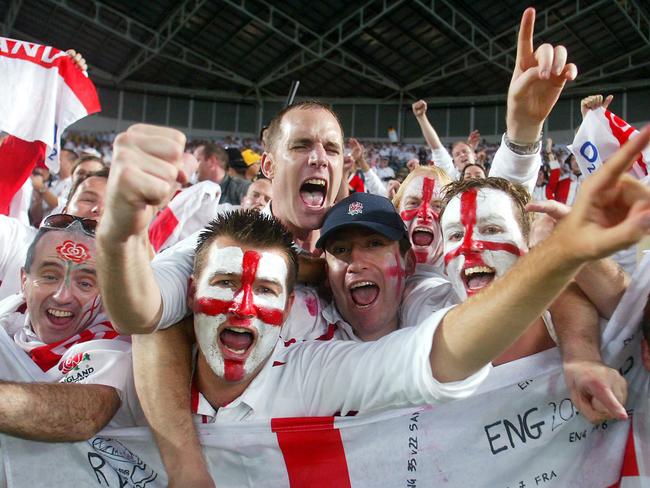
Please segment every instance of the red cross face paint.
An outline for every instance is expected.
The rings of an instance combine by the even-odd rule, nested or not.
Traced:
[[[449,203],[442,218],[442,225],[444,241],[444,258],[447,274],[459,298],[463,301],[488,285],[496,278],[506,273],[527,249],[520,225],[515,215],[514,205],[509,195],[499,190],[488,188],[483,188],[478,190],[472,189],[454,197]]]
[[[419,176],[412,179],[404,191],[400,204],[401,216],[407,226],[412,247],[418,263],[439,264],[443,251],[442,234],[439,222],[439,187],[434,178],[426,176]]]
[[[288,270],[283,254],[270,251],[266,252],[246,251],[234,246],[221,247],[215,242],[210,249],[204,268],[197,282],[194,308],[195,316],[194,320],[197,343],[212,371],[219,377],[229,382],[241,382],[257,370],[271,354],[279,337],[284,317],[284,309],[287,301],[286,284]]]

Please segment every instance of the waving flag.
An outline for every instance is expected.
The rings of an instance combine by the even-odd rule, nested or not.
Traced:
[[[0,130],[12,135],[0,146],[0,165],[3,175],[0,185],[0,213],[7,214],[12,197],[26,180],[36,164],[43,160],[50,170],[57,172],[60,135],[68,126],[87,115],[100,111],[100,105],[94,85],[64,52],[51,47],[0,37],[0,78],[2,85],[0,92]]]
[[[601,107],[594,110],[589,110],[578,131],[570,148],[576,159],[584,176],[588,176],[595,171],[626,142],[637,135],[639,131],[610,111]],[[650,162],[650,148],[646,148],[631,168],[630,173],[637,178],[641,179],[648,175],[648,166]]]
[[[165,209],[158,214],[149,227],[149,239],[156,252],[160,252],[192,234],[202,229],[212,220],[216,217],[221,193],[220,186],[214,182],[207,180],[191,186],[177,193]]]

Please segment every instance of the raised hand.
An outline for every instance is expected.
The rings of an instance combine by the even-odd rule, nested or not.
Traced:
[[[141,124],[136,124],[117,136],[114,144],[112,165],[107,190],[105,211],[100,231],[105,237],[122,243],[132,235],[142,234],[146,231],[154,210],[166,200],[177,182],[184,183],[187,178],[181,169],[185,137],[181,132],[170,128]]]
[[[586,97],[581,100],[581,112],[583,119],[587,115],[588,111],[601,107],[601,106],[606,110],[613,99],[613,95],[608,95],[604,100],[602,95],[592,95],[587,97]]]
[[[412,110],[416,118],[422,117],[422,116],[426,115],[427,108],[427,104],[424,100],[420,100],[412,104]]]
[[[567,81],[573,80],[577,75],[577,67],[572,63],[567,63],[567,49],[561,45],[542,44],[535,51],[533,43],[535,8],[527,8],[522,17],[518,38],[516,62],[508,92],[507,113],[507,125],[508,137],[513,141],[521,143],[532,143],[540,137],[543,122],[557,101]]]
[[[74,50],[75,49],[70,49],[66,51],[66,54],[70,56],[71,57],[75,64],[81,71],[86,72],[88,67],[86,62],[82,55]]]
[[[469,135],[467,139],[467,144],[475,151],[476,151],[481,137],[479,130],[473,130]]]

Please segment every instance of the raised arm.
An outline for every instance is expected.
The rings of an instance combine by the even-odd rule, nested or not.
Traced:
[[[192,316],[167,329],[146,335],[133,336],[133,362],[136,389],[144,412],[153,433],[168,474],[169,486],[214,486],[208,472],[192,417],[190,394],[193,333]]]
[[[516,61],[508,91],[506,121],[507,129],[501,146],[495,155],[489,176],[499,176],[523,185],[532,193],[534,188],[541,161],[539,154],[541,144],[536,143],[540,140],[543,124],[557,101],[567,81],[575,79],[578,70],[573,63],[567,63],[567,52],[565,47],[561,45],[555,46],[543,44],[533,51],[533,37],[535,18],[535,9],[529,8],[524,12],[519,30]]]
[[[156,328],[162,313],[162,303],[160,290],[150,265],[149,243],[147,229],[156,208],[165,199],[176,182],[184,179],[184,173],[180,171],[185,140],[183,133],[173,129],[139,124],[130,127],[126,132],[118,135],[115,141],[113,162],[107,190],[105,211],[97,233],[97,253],[98,275],[103,301],[115,328],[122,333],[148,333]]]
[[[459,177],[458,171],[454,165],[452,159],[447,150],[441,142],[437,133],[431,124],[426,114],[427,108],[427,103],[423,100],[419,100],[412,105],[412,110],[421,129],[424,137],[427,143],[431,149],[433,158],[435,165],[446,171],[452,180]]]
[[[626,420],[627,416],[624,406],[627,396],[627,381],[618,371],[605,365],[602,360],[600,348],[600,322],[598,314],[593,305],[573,282],[553,303],[550,309],[562,356],[565,380],[574,404],[581,414],[591,422],[598,423],[608,419]]]
[[[585,182],[571,213],[558,225],[553,235],[519,260],[508,273],[489,287],[448,313],[435,334],[430,357],[433,376],[440,381],[451,381],[464,379],[481,368],[504,350],[544,311],[587,261],[597,259],[635,243],[650,232],[650,189],[624,173],[650,141],[650,127],[646,127],[638,136],[628,142],[604,165]]]
[[[113,417],[120,405],[120,399],[115,388],[106,385],[59,383],[50,384],[44,383],[23,383],[1,382],[0,387],[0,431],[9,435],[37,441],[74,442],[88,439],[104,427]]]

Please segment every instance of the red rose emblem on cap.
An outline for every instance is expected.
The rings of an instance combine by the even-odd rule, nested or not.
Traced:
[[[69,358],[62,362],[57,365],[62,374],[65,375],[77,367],[78,363],[82,361],[84,357],[84,353],[78,353],[70,358]]]
[[[90,255],[88,248],[83,244],[74,242],[70,240],[67,240],[61,245],[56,248],[58,254],[65,260],[72,261],[76,263],[80,263],[89,259]]]

